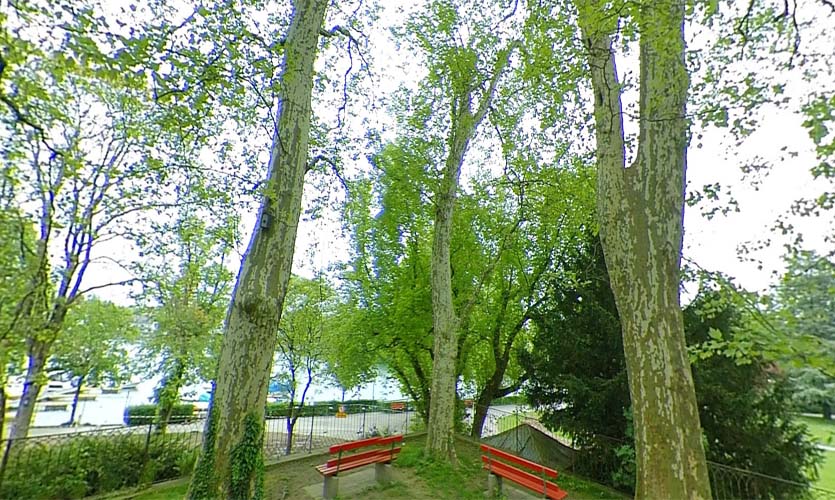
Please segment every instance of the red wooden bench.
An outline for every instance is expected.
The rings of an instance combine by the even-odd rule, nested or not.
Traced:
[[[555,470],[495,448],[482,444],[481,449],[484,453],[481,458],[485,469],[489,470],[488,483],[489,494],[501,494],[502,478],[507,479],[541,495],[545,498],[556,500],[564,499],[569,494],[549,479],[556,479],[558,474]],[[515,467],[515,465],[522,466],[522,468]]]
[[[381,483],[387,483],[390,477],[388,466],[400,452],[403,438],[402,434],[386,437],[375,437],[336,445],[329,447],[329,453],[337,457],[329,459],[325,464],[317,466],[316,470],[324,476],[323,498],[328,499],[336,497],[338,490],[338,474],[344,472],[375,463],[375,479]],[[372,448],[362,451],[357,451],[365,448]]]

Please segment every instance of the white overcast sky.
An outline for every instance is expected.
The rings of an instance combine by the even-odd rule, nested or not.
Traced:
[[[736,251],[739,245],[769,236],[770,228],[778,216],[787,212],[792,202],[800,197],[818,194],[824,191],[821,182],[813,183],[809,170],[815,161],[811,143],[801,124],[803,119],[799,114],[770,109],[764,116],[758,131],[737,151],[724,131],[716,130],[701,131],[704,135],[702,148],[691,147],[688,156],[688,180],[693,188],[718,181],[731,191],[739,204],[740,211],[708,220],[700,215],[698,208],[686,210],[684,255],[706,269],[723,272],[736,278],[738,283],[751,290],[765,290],[774,280],[773,271],[782,269],[780,239],[772,248],[760,251],[755,256],[763,261],[764,267],[761,271],[755,263],[741,262]],[[346,259],[349,243],[342,237],[337,214],[329,214],[324,220],[312,221],[302,220],[300,224],[295,261],[295,272],[309,276],[331,263]],[[396,50],[391,42],[377,44],[373,49],[374,73],[379,80],[376,92],[381,95],[394,90],[403,81],[415,80],[421,76],[420,68],[409,67],[406,56]],[[775,166],[757,191],[744,181],[739,166],[755,154],[768,158],[777,158],[783,145],[797,150],[799,155]],[[831,228],[828,220],[793,220],[804,232],[811,247],[824,250],[820,235]],[[89,270],[85,282],[91,285],[114,281],[114,276],[124,272],[114,267],[99,267]],[[395,15],[398,2],[389,2],[381,14],[381,33],[386,24],[393,24],[403,18]],[[255,217],[254,213],[242,213],[243,224],[242,245],[247,244]],[[106,289],[99,296],[123,302],[127,300],[126,290]],[[308,250],[313,244],[318,246],[317,256],[311,260]],[[621,61],[620,70],[636,69]],[[789,88],[789,92],[803,92],[803,86]],[[389,121],[385,116],[372,117],[379,122]],[[233,269],[237,272],[238,256]]]
[[[685,229],[684,256],[710,271],[720,271],[736,278],[737,283],[753,291],[765,291],[775,280],[774,271],[782,271],[783,242],[788,240],[772,233],[771,229],[778,216],[788,212],[793,201],[801,197],[816,196],[825,190],[824,181],[813,181],[809,168],[816,163],[811,141],[802,125],[803,118],[798,112],[765,108],[758,130],[738,149],[724,130],[694,130],[694,136],[699,132],[703,133],[703,147],[697,148],[694,141],[688,153],[688,182],[692,189],[718,181],[739,202],[739,211],[716,216],[710,220],[701,215],[699,206],[685,210]],[[304,249],[313,242],[326,240],[328,244],[321,248],[330,249],[329,255],[321,255],[318,260],[320,268],[326,261],[337,261],[344,257],[348,247],[345,241],[332,241],[338,222],[333,217],[329,224],[301,222],[296,261],[300,272],[312,273],[308,259],[303,258]],[[420,68],[410,67],[403,53],[398,53],[390,43],[376,47],[374,61],[386,61],[386,68],[398,68],[386,74],[380,93],[394,90],[400,82],[413,80],[422,76]],[[743,178],[740,166],[756,155],[771,159],[779,158],[784,147],[798,151],[798,155],[781,163],[776,162],[757,190]],[[833,228],[828,220],[795,217],[790,220],[803,232],[810,247],[829,252],[822,239],[822,235]],[[752,256],[762,261],[763,269],[758,269],[758,263],[741,261],[737,251],[739,246],[765,237],[775,240],[770,248],[758,251]],[[390,4],[383,15],[388,22],[393,23],[396,8]],[[794,98],[805,89],[804,84],[798,83],[787,90]],[[620,71],[636,69],[620,61]],[[828,47],[829,53],[835,53],[835,47]],[[378,66],[376,72],[385,71]]]

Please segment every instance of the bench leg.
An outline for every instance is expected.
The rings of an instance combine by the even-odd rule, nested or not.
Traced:
[[[502,489],[503,477],[490,473],[488,475],[488,497],[493,498],[500,497],[502,493]]]
[[[383,484],[389,484],[391,481],[391,465],[386,463],[375,463],[375,478],[378,483]]]
[[[323,498],[327,500],[332,499],[336,497],[338,493],[338,476],[325,476],[324,479],[323,494]]]

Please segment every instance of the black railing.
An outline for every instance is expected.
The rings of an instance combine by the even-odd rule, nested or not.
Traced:
[[[288,416],[267,417],[265,432],[265,459],[270,460],[289,453],[309,452],[339,443],[377,435],[408,434],[415,422],[416,416],[410,405],[398,403],[381,405],[347,404],[309,407],[299,413],[292,428],[292,437],[288,451],[288,421],[294,420]]]

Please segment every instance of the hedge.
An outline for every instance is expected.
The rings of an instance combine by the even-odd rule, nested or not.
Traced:
[[[129,426],[146,425],[156,422],[157,417],[158,405],[154,404],[127,406],[124,412],[124,423]],[[180,423],[185,423],[195,420],[194,410],[195,408],[193,404],[178,404],[173,407],[169,423],[173,424]]]
[[[349,402],[343,402],[335,400],[308,404],[301,408],[297,415],[303,417],[333,415],[337,412],[340,406],[344,406],[346,414],[355,414],[364,412],[383,411],[390,411],[392,403],[378,400],[369,400],[353,400]],[[289,416],[289,403],[285,402],[267,403],[265,414],[267,418],[277,418]]]
[[[190,474],[196,460],[199,446],[198,435],[190,433],[151,434],[128,432],[114,435],[82,435],[67,437],[62,442],[33,440],[19,444],[10,454],[0,491],[0,498],[59,500],[81,498],[145,484],[177,478]]]

